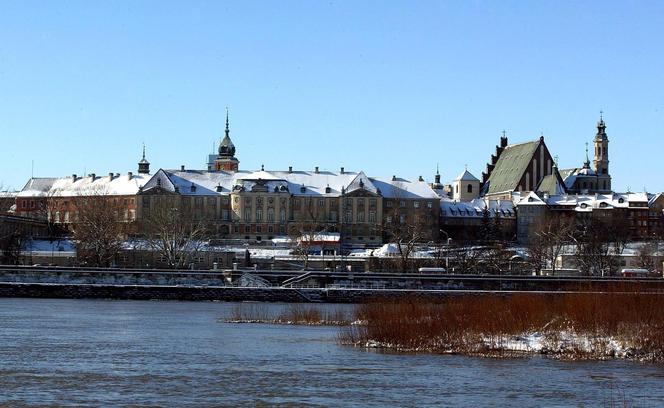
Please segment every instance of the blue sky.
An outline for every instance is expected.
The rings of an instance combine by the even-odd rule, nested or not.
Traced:
[[[664,191],[660,160],[664,146],[664,2],[461,1],[457,2],[324,1],[206,2],[126,1],[82,2],[0,1],[0,185],[20,189],[30,176],[33,160],[35,176],[62,176],[84,172],[102,174],[135,170],[144,141],[153,168],[202,168],[213,143],[223,135],[225,106],[231,109],[231,135],[237,147],[241,168],[295,169],[361,169],[370,175],[432,178],[439,162],[443,180],[451,180],[466,166],[479,177],[504,128],[512,143],[537,139],[542,132],[552,153],[560,157],[560,167],[581,166],[586,142],[592,142],[599,113],[603,109],[610,141],[611,172],[616,190]]]

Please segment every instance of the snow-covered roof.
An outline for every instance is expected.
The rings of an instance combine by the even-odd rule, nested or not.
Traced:
[[[579,212],[590,212],[596,209],[605,209],[624,208],[635,207],[640,207],[647,208],[648,203],[652,200],[652,194],[644,193],[622,193],[600,194],[581,194],[575,195],[571,194],[551,195],[549,196],[545,195],[541,198],[534,193],[530,192],[527,196],[516,201],[518,206],[535,204],[540,205],[544,204],[557,207],[564,206]],[[633,204],[639,203],[638,206]]]
[[[394,198],[415,199],[419,198],[424,199],[441,199],[430,186],[429,184],[423,181],[410,181],[405,179],[393,177],[394,178],[386,178],[372,177],[371,180],[384,198]]]
[[[498,214],[502,217],[513,217],[516,215],[513,202],[506,200],[488,200],[481,198],[477,198],[467,202],[453,200],[445,198],[440,201],[441,213],[442,217],[480,217],[484,216],[484,211],[488,208],[490,217],[494,217]]]
[[[148,181],[151,176],[143,174],[133,174],[130,176],[127,174],[112,174],[114,175],[96,176],[93,180],[92,176],[79,177],[45,178],[31,178],[18,196],[21,197],[44,197],[48,196],[59,197],[71,197],[87,195],[135,195],[144,184]]]
[[[534,192],[529,192],[526,196],[522,198],[517,202],[517,206],[523,206],[528,205],[526,206],[539,205],[546,205],[546,203]]]
[[[144,186],[145,190],[157,187],[173,192],[177,189],[180,194],[187,195],[205,195],[228,194],[236,188],[241,188],[250,191],[258,184],[267,188],[267,191],[285,191],[296,196],[341,196],[342,192],[349,193],[362,189],[372,194],[379,194],[388,198],[409,198],[438,199],[437,195],[427,183],[419,181],[411,181],[403,179],[393,179],[371,178],[362,172],[298,171],[241,171],[235,172],[196,170],[165,170],[161,169]]]

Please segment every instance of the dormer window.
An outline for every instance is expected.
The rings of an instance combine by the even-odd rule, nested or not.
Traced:
[[[325,193],[328,194],[332,193],[331,192],[331,189],[329,185],[325,188]]]
[[[196,185],[195,185],[192,183],[190,187],[190,191],[193,193],[194,192],[196,192]]]
[[[222,192],[223,189],[221,185],[217,185],[216,190],[218,192]]]
[[[624,202],[624,198],[620,197],[622,198],[619,198],[618,202],[621,204],[625,203]]]
[[[300,188],[300,192],[303,193],[307,192],[306,191],[306,188],[303,184]]]

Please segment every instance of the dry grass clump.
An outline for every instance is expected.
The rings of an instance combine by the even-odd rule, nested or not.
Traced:
[[[490,355],[512,355],[516,352],[540,352],[568,358],[598,358],[623,357],[664,361],[664,313],[660,312],[664,294],[626,293],[621,290],[606,293],[543,294],[527,293],[504,295],[476,295],[450,298],[440,303],[416,301],[389,303],[370,303],[357,307],[356,318],[366,324],[345,328],[340,334],[340,341],[345,344],[382,346],[401,350]]]
[[[287,306],[282,312],[277,315],[270,315],[269,310],[265,304],[239,304],[234,306],[231,316],[226,322],[237,323],[258,323],[281,324],[304,325],[336,325],[341,326],[350,324],[349,315],[342,310],[335,308],[331,310],[325,309],[310,305],[294,304]]]

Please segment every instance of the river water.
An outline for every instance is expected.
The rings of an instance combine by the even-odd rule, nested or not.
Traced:
[[[256,406],[548,406],[664,406],[664,366],[620,361],[600,362],[561,362],[539,357],[501,360],[451,356],[384,353],[337,345],[338,328],[222,323],[238,305],[227,303],[195,302],[17,299],[0,299],[0,406]],[[285,305],[267,305],[273,314]]]

